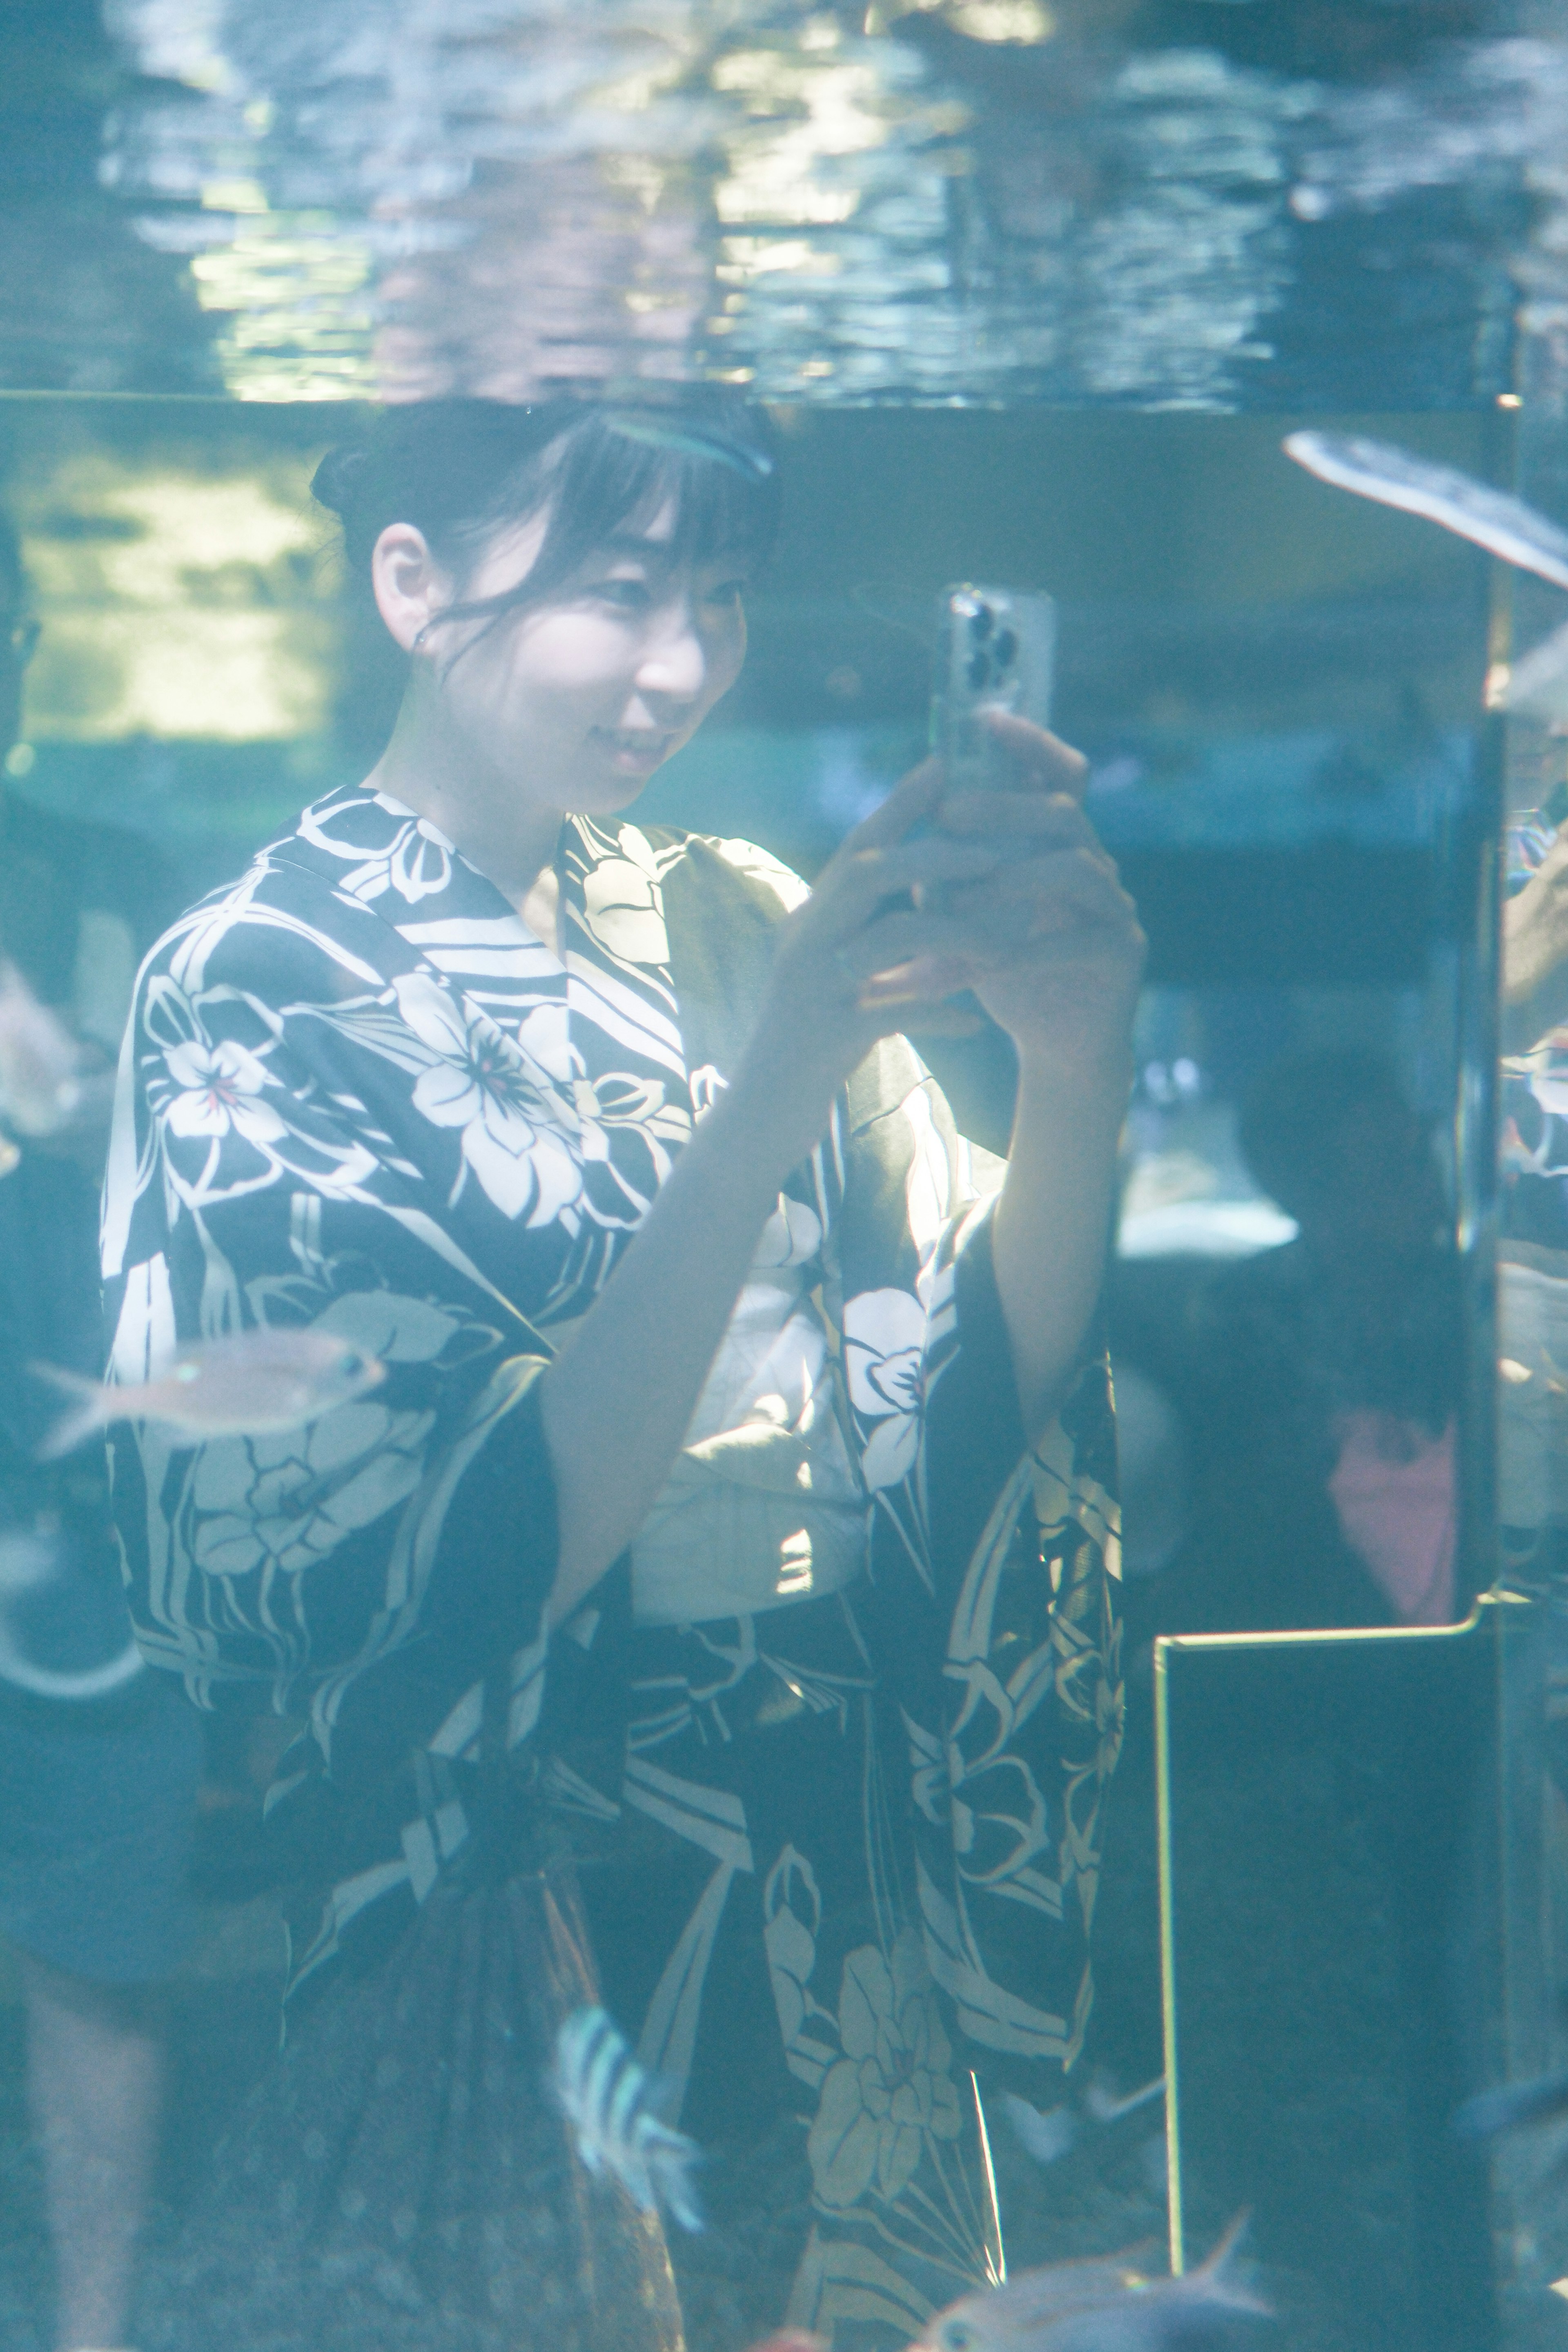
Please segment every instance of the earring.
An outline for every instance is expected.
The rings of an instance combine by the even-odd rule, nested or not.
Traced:
[[[420,629],[412,644],[411,652],[417,654],[422,650],[424,641],[433,624],[428,620]]]

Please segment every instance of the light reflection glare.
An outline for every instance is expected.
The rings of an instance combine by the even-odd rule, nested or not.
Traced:
[[[1549,37],[1434,42],[1397,72],[1341,81],[1237,62],[1224,44],[1140,45],[1125,5],[998,0],[785,9],[775,0],[608,0],[571,12],[545,0],[351,0],[325,12],[303,0],[107,0],[106,22],[137,84],[107,119],[101,175],[148,244],[185,268],[215,341],[201,360],[231,394],[268,399],[468,391],[520,398],[563,386],[718,375],[775,399],[1012,400],[1208,408],[1462,404],[1503,387],[1515,281],[1542,317],[1562,299],[1562,153],[1568,132],[1568,56]],[[1504,252],[1531,197],[1538,205],[1531,253]]]
[[[123,470],[102,452],[68,453],[31,468],[16,506],[28,569],[46,625],[29,682],[28,725],[33,739],[117,742],[134,737],[284,741],[324,728],[337,616],[319,593],[315,569],[323,534],[303,499],[297,467],[259,464],[252,451],[229,473],[165,462]]]

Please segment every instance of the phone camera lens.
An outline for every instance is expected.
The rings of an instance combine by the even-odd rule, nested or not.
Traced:
[[[994,649],[998,667],[1005,668],[1011,665],[1017,656],[1018,645],[1016,635],[1011,630],[1004,629],[997,638]]]
[[[983,642],[990,634],[993,626],[993,614],[988,607],[981,604],[970,616],[969,625],[971,635],[976,640]]]
[[[987,682],[990,674],[990,664],[988,655],[982,650],[977,650],[971,656],[967,665],[966,674],[969,687],[977,692]]]

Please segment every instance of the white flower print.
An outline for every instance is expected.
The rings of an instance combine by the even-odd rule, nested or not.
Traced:
[[[757,845],[744,839],[730,837],[716,839],[710,845],[729,866],[768,887],[787,911],[791,911],[810,897],[810,886],[793,870]]]
[[[828,2071],[807,2143],[817,2197],[829,2210],[852,2207],[871,2189],[888,2204],[896,2201],[914,2178],[928,2141],[954,2141],[961,2129],[961,2103],[950,2072],[952,2055],[917,1935],[907,1928],[896,1938],[890,1962],[873,1945],[851,1951],[844,1964],[839,2014],[840,2042],[845,2055]]]
[[[583,883],[584,918],[595,941],[626,962],[661,966],[668,962],[669,951],[656,860],[650,845],[636,826],[624,826],[620,833],[622,856],[602,858],[586,873]]]
[[[751,1263],[755,1269],[779,1269],[807,1265],[816,1256],[822,1245],[822,1228],[812,1209],[789,1196],[780,1193],[777,1206],[762,1230]]]
[[[897,1287],[862,1292],[845,1302],[842,1323],[844,1366],[851,1404],[861,1422],[873,1423],[862,1454],[862,1469],[867,1486],[874,1490],[898,1485],[913,1471],[918,1454],[924,1402],[926,1313],[914,1294]]]
[[[350,1403],[297,1432],[265,1439],[209,1442],[196,1459],[192,1493],[193,1511],[192,1559],[204,1574],[233,1578],[271,1564],[290,1574],[320,1565],[350,1534],[374,1522],[412,1493],[419,1480],[434,1414],[392,1411],[375,1403]]]
[[[370,903],[392,890],[409,906],[445,891],[451,881],[455,851],[448,838],[426,819],[419,818],[389,795],[376,794],[370,804],[390,815],[405,819],[391,841],[367,855],[363,842],[352,837],[363,825],[364,803],[351,803],[346,811],[334,806],[331,816],[348,826],[350,838],[340,837],[329,821],[308,809],[298,824],[301,839],[351,866],[337,886],[361,903]]]
[[[517,1050],[487,1016],[456,1002],[425,974],[402,974],[394,983],[402,1019],[434,1057],[414,1083],[413,1108],[434,1125],[462,1129],[463,1169],[454,1198],[470,1169],[493,1203],[510,1218],[526,1213],[528,1226],[548,1225],[570,1211],[581,1192],[581,1166],[564,1135],[538,1122],[538,1103]]]
[[[164,1050],[165,1067],[177,1090],[164,1112],[171,1129],[181,1138],[222,1138],[232,1131],[255,1145],[275,1141],[287,1131],[277,1110],[261,1097],[269,1079],[261,1059],[235,1041],[223,1040],[214,1045],[200,1037],[187,1039]]]

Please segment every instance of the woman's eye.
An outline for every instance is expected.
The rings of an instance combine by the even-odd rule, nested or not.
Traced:
[[[631,579],[612,579],[597,583],[591,593],[620,610],[635,611],[644,609],[650,600],[650,593],[645,583]]]

